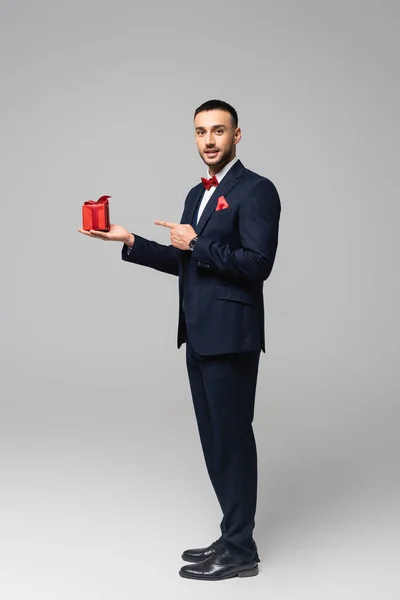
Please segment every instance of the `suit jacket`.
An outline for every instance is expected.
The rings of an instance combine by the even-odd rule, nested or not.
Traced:
[[[195,220],[205,186],[201,182],[190,190],[186,198],[180,224],[191,224],[199,237],[193,251],[184,251],[171,246],[163,245],[135,234],[135,242],[130,252],[125,244],[122,249],[122,260],[150,267],[179,277],[179,314],[177,344],[178,348],[189,338],[196,352],[206,355],[265,350],[265,338],[263,284],[270,275],[276,255],[281,207],[279,196],[274,184],[268,179],[249,170],[238,160],[231,168],[214,191],[203,211],[198,225]],[[224,196],[230,207],[215,212],[219,196]]]

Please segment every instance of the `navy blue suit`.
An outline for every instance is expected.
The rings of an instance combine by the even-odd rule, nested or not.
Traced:
[[[250,561],[259,558],[252,544],[257,492],[257,455],[252,425],[260,351],[265,352],[263,285],[271,272],[277,248],[281,204],[276,188],[270,180],[249,170],[238,160],[229,170],[210,198],[197,224],[197,213],[204,190],[201,182],[190,191],[186,198],[180,223],[191,223],[199,237],[192,252],[154,242],[135,234],[135,242],[131,251],[124,245],[122,251],[123,260],[179,276],[179,298],[178,349],[186,341],[186,360],[190,385],[200,438],[208,472],[222,510],[221,537],[230,549]],[[229,205],[226,209],[215,211],[219,196],[224,196]]]

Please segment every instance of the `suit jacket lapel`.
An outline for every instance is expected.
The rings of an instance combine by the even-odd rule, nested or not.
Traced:
[[[189,206],[182,217],[181,223],[193,224],[191,225],[195,228],[195,215],[197,215],[197,209],[199,205],[205,189],[201,182],[199,185],[194,188],[192,194],[192,198]]]
[[[223,178],[220,184],[215,189],[204,209],[198,224],[192,224],[197,234],[200,235],[204,228],[209,218],[210,218],[216,207],[220,196],[226,196],[237,182],[243,173],[244,167],[240,160],[238,160]],[[193,220],[195,210],[199,204],[200,195],[202,195],[202,190],[196,200],[198,201],[193,203],[194,208],[191,214]],[[203,189],[204,190],[203,184],[200,184]]]

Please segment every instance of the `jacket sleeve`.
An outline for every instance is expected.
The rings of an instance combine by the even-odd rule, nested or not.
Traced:
[[[159,271],[178,276],[179,272],[179,258],[181,250],[171,245],[167,246],[154,241],[149,240],[134,233],[135,242],[130,250],[126,244],[123,245],[121,258],[125,261],[155,269]]]
[[[183,251],[171,245],[164,245],[154,241],[149,240],[137,234],[133,234],[135,239],[133,246],[130,248],[124,243],[122,250],[122,260],[136,264],[146,266],[162,272],[178,276],[179,274],[179,261]],[[188,200],[192,191],[192,189],[187,195],[185,201],[184,208],[180,222],[182,224]]]
[[[199,268],[207,268],[215,272],[250,281],[265,281],[271,273],[277,249],[279,224],[281,206],[278,193],[273,183],[266,178],[261,178],[243,199],[239,207],[238,223],[241,245],[237,249],[222,243],[217,239],[201,235],[196,242],[192,256],[197,262]]]

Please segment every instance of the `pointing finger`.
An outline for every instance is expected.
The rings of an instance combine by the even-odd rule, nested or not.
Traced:
[[[155,224],[170,228],[173,228],[178,226],[178,224],[164,221],[157,220],[153,222],[155,223]]]

